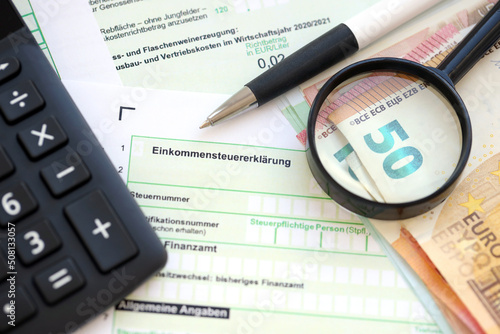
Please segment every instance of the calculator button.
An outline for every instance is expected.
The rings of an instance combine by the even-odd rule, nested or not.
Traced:
[[[137,249],[118,217],[104,196],[100,191],[95,191],[78,201],[67,206],[65,211],[71,223],[83,241],[83,242],[102,272],[107,272],[137,254]]]
[[[22,231],[16,237],[16,245],[17,253],[22,262],[26,265],[31,264],[48,255],[60,247],[61,242],[57,234],[48,220],[44,219],[29,228]]]
[[[9,298],[9,286],[7,285],[0,294],[0,314],[2,314],[0,324],[0,332],[8,331],[10,329],[17,328],[23,322],[31,317],[36,313],[36,309],[34,304],[28,295],[21,286],[17,286],[15,293],[15,298]],[[15,315],[13,316],[15,327],[9,324],[11,314]],[[15,300],[15,308],[11,308],[11,300]]]
[[[14,76],[19,72],[20,68],[20,64],[18,60],[16,58],[12,57],[5,57],[7,58],[0,59],[0,83],[2,83],[6,81]]]
[[[37,159],[47,154],[65,144],[67,140],[67,136],[66,135],[57,121],[53,116],[52,116],[20,132],[18,136],[21,143],[31,159]]]
[[[4,92],[0,93],[0,108],[4,117],[8,123],[13,123],[37,111],[43,107],[44,101],[31,81],[24,81]]]
[[[13,172],[15,168],[10,159],[7,155],[3,148],[0,145],[0,179],[1,179]]]
[[[72,156],[72,160],[64,158],[53,162],[48,166],[42,169],[41,172],[42,179],[44,180],[52,194],[57,197],[62,195],[72,190],[90,179],[90,174],[80,157]]]
[[[15,222],[36,210],[38,205],[26,184],[21,182],[2,189],[0,192],[0,226],[7,228],[8,222]]]
[[[41,294],[47,303],[52,304],[57,302],[82,287],[85,283],[84,278],[76,264],[70,259],[68,258],[54,265],[40,273],[35,275],[34,280]]]

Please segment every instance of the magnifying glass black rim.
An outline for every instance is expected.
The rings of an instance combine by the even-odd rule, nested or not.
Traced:
[[[444,73],[436,69],[403,59],[395,58],[374,58],[355,63],[341,70],[328,80],[320,90],[313,102],[309,116],[307,130],[307,138],[308,142],[307,159],[312,173],[325,192],[336,202],[347,209],[357,214],[370,218],[389,220],[404,219],[416,216],[429,211],[447,198],[456,186],[457,181],[466,165],[470,154],[472,139],[472,130],[469,116],[464,103],[456,91],[452,82]],[[317,151],[315,129],[317,117],[325,100],[334,89],[347,80],[359,74],[376,71],[388,71],[401,72],[414,75],[427,82],[437,89],[453,106],[459,121],[462,134],[462,150],[455,170],[442,187],[429,195],[418,200],[401,203],[379,203],[359,196],[349,191],[334,180],[327,171],[322,164]]]

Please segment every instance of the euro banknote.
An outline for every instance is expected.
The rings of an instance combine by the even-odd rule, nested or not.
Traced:
[[[461,151],[461,135],[458,121],[452,105],[433,87],[416,77],[394,72],[369,72],[331,94],[333,100],[328,107],[330,114],[328,118],[346,138],[353,150],[345,160],[360,182],[373,197],[374,190],[380,194],[383,202],[390,203],[410,202],[425,197],[441,187],[455,170]],[[374,181],[367,184],[366,179]]]
[[[401,221],[397,224],[374,220],[369,221],[407,262],[420,277],[430,291],[450,325],[459,333],[500,333],[500,245],[499,227],[500,221],[500,145],[498,138],[500,133],[500,43],[496,43],[456,87],[469,111],[473,128],[472,154],[458,186],[450,197],[442,204],[421,216]],[[419,33],[410,34],[393,44],[387,43],[385,48],[378,46],[382,50],[372,56],[397,56],[436,67],[470,29],[480,20],[496,1],[462,1],[450,10],[449,16],[432,17],[419,23],[422,28]],[[319,80],[303,87],[303,95],[311,102],[324,82]],[[324,122],[316,127],[317,138],[334,124],[328,114],[323,117]],[[344,139],[344,145],[361,139]],[[347,175],[349,166],[346,161],[344,168]],[[339,129],[343,136],[350,131]],[[405,192],[405,187],[396,187],[401,192]]]

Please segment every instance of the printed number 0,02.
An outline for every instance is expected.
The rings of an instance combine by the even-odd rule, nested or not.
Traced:
[[[383,164],[384,170],[389,177],[393,179],[402,179],[416,172],[421,166],[423,162],[423,157],[419,150],[411,146],[404,146],[392,152],[384,159]],[[403,141],[407,140],[409,136],[397,120],[395,120],[378,129],[383,136],[383,141],[379,143],[374,141],[371,134],[364,135],[364,140],[367,145],[373,152],[382,154],[390,151],[395,146],[395,140],[393,136],[393,132]],[[408,159],[412,157],[411,161],[401,167],[393,168],[398,162],[404,159]]]

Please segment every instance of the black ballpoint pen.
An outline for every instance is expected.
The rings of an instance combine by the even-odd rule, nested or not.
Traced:
[[[200,128],[211,126],[262,105],[288,91],[344,59],[421,13],[443,0],[383,0],[345,22],[335,27],[295,52],[248,83],[240,90],[210,114]]]

